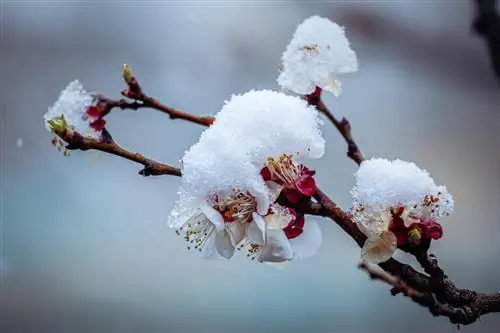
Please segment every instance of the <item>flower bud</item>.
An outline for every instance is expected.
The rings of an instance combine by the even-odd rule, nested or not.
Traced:
[[[412,228],[408,233],[408,240],[411,244],[418,245],[420,242],[422,238],[422,232],[420,228],[416,227],[414,228]]]
[[[129,85],[132,85],[134,81],[134,77],[130,67],[128,64],[124,64],[123,67],[122,73],[124,81]]]
[[[53,119],[48,120],[47,122],[49,125],[51,130],[56,133],[60,133],[64,131],[67,127],[67,123],[65,119],[64,115],[59,116],[61,117],[57,117]]]

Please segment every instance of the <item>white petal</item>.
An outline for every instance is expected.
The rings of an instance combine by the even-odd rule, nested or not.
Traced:
[[[220,213],[209,205],[205,204],[200,207],[200,209],[202,212],[215,227],[216,227],[217,231],[220,231],[224,229],[224,221]]]
[[[253,217],[253,221],[265,237],[266,229],[266,222],[262,216],[258,214],[254,213],[252,215]]]
[[[263,262],[266,264],[280,270],[286,269],[290,265],[291,261],[284,261],[282,262]]]
[[[268,230],[267,233],[266,245],[261,249],[258,260],[260,262],[280,262],[294,259],[294,254],[289,242],[286,236],[282,230]]]
[[[397,238],[392,232],[388,231],[383,233],[378,237],[372,238],[368,238],[364,245],[361,255],[361,259],[369,263],[377,264],[389,260],[397,249]]]
[[[262,217],[256,214],[254,214],[254,220],[250,223],[246,225],[246,236],[254,243],[261,246],[264,246],[265,242],[265,223]]]
[[[258,192],[260,193],[253,193],[253,196],[254,194],[257,205],[257,213],[263,215],[267,214],[269,207],[271,203],[267,193],[262,193]]]
[[[322,235],[321,230],[317,222],[311,219],[306,219],[303,230],[303,233],[297,237],[289,240],[290,244],[291,245],[297,259],[301,259],[311,257],[316,254],[320,247],[322,243]]]
[[[278,198],[284,186],[277,183],[273,181],[265,181],[266,185],[269,191],[269,201],[272,203],[274,203]]]
[[[226,223],[226,229],[228,232],[230,236],[232,242],[234,246],[236,246],[245,238],[246,223],[239,223],[235,222],[237,223]]]
[[[200,213],[198,207],[198,206],[193,205],[188,207],[184,206],[180,210],[178,207],[179,205],[175,204],[177,205],[176,209],[174,209],[173,213],[169,216],[168,225],[169,228],[176,229],[182,226],[187,223],[187,221],[195,216],[199,215]]]
[[[213,233],[206,241],[206,242],[201,252],[202,258],[206,260],[216,260],[217,258],[217,253],[215,245],[215,236]]]
[[[229,233],[225,230],[222,231],[215,234],[215,249],[216,247],[218,253],[223,257],[227,259],[230,259],[234,254],[235,249],[233,245],[229,236]]]
[[[334,75],[331,75],[328,79],[326,84],[323,89],[331,92],[337,97],[339,97],[342,92],[342,88],[340,80]]]
[[[267,215],[268,216],[264,217],[265,225],[268,231],[269,230],[276,229],[281,230],[285,228],[291,221],[294,218],[293,215],[284,215],[276,213],[275,213]]]

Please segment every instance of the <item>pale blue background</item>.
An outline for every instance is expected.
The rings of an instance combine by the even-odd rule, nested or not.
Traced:
[[[360,250],[329,220],[320,220],[325,242],[317,256],[281,270],[241,260],[214,263],[201,261],[185,249],[183,241],[164,225],[180,181],[174,177],[140,178],[137,165],[103,154],[94,165],[88,153],[77,153],[66,159],[50,146],[50,135],[43,127],[42,116],[68,82],[78,77],[88,89],[96,89],[111,97],[119,97],[121,64],[130,63],[147,92],[172,106],[198,114],[215,113],[230,95],[254,88],[274,88],[280,56],[298,23],[311,14],[325,15],[347,26],[348,34],[360,60],[360,73],[344,77],[344,93],[340,99],[326,98],[334,113],[352,120],[354,134],[365,155],[412,160],[431,171],[438,184],[446,184],[456,200],[457,213],[443,222],[445,237],[433,246],[445,269],[458,285],[488,291],[500,290],[498,239],[500,91],[493,78],[483,43],[471,33],[472,7],[470,1],[412,1],[267,1],[263,2],[223,1],[143,1],[88,2],[3,1],[1,52],[1,146],[3,247],[0,328],[2,332],[283,332],[370,332],[456,332],[456,327],[401,297],[391,297],[387,286],[371,281],[356,268]],[[165,115],[146,110],[138,112],[114,112],[109,118],[109,129],[122,146],[175,165],[185,149],[196,140],[202,127],[168,119]],[[328,142],[326,158],[316,163],[319,184],[340,204],[348,208],[355,165],[345,157],[345,144],[330,123],[323,129]],[[494,332],[500,325],[500,314],[486,316],[481,322],[465,328],[462,332]],[[17,146],[18,137],[23,139],[22,147]]]

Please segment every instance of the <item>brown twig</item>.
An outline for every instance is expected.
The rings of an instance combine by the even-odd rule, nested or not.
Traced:
[[[181,177],[181,170],[177,168],[149,159],[138,153],[133,153],[116,144],[107,130],[103,128],[103,136],[104,140],[100,141],[87,137],[81,135],[70,128],[67,127],[62,129],[54,129],[54,132],[63,140],[68,143],[65,149],[72,150],[89,150],[91,149],[108,153],[140,164],[145,167],[139,171],[140,175],[147,176],[170,175]]]
[[[144,93],[142,88],[137,79],[136,79],[128,65],[124,65],[123,72],[123,77],[128,86],[128,88],[122,91],[122,95],[135,101],[135,103],[116,105],[122,108],[134,109],[135,110],[139,108],[150,108],[167,114],[172,119],[179,119],[205,126],[210,126],[215,120],[215,118],[211,116],[197,116],[189,113],[183,112],[163,104],[156,99],[149,96]],[[141,103],[137,103],[138,100]]]
[[[325,104],[321,98],[321,92],[307,96],[307,100],[309,104],[315,106],[319,112],[325,115],[329,120],[337,129],[344,139],[347,145],[347,156],[351,159],[358,165],[359,165],[365,160],[361,152],[352,135],[351,126],[349,122],[346,118],[343,118],[339,121],[328,108]]]
[[[371,279],[379,280],[392,286],[391,293],[393,295],[402,294],[408,297],[416,303],[427,308],[435,316],[441,316],[448,317],[452,323],[466,325],[474,322],[483,314],[491,312],[500,312],[500,293],[478,295],[474,300],[463,305],[454,306],[445,300],[441,300],[431,292],[422,292],[413,288],[400,278],[388,274],[364,263],[360,263],[357,267],[367,272]]]

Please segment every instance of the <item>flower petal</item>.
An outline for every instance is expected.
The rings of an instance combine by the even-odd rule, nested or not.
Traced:
[[[285,261],[281,262],[263,262],[266,264],[275,268],[276,269],[281,270],[285,269],[289,266],[291,262],[289,261]]]
[[[292,214],[287,215],[283,215],[278,213],[273,213],[264,217],[265,225],[268,231],[269,230],[275,229],[280,230],[285,229],[294,217]]]
[[[439,223],[432,221],[428,222],[420,225],[424,231],[425,236],[433,239],[436,240],[441,238],[443,234],[443,230],[441,225]]]
[[[262,248],[258,258],[258,262],[280,262],[294,259],[294,254],[289,242],[284,233],[280,230],[268,230],[267,232],[266,245]]]
[[[277,183],[273,181],[265,181],[266,185],[269,191],[269,201],[272,203],[274,203],[278,198],[281,193],[282,189],[283,191],[284,186]]]
[[[206,241],[206,242],[202,249],[201,253],[202,259],[207,260],[215,260],[218,258],[215,243],[216,239],[215,234],[212,234]]]
[[[327,80],[327,82],[325,86],[322,88],[325,90],[333,93],[335,97],[339,97],[341,95],[342,91],[342,86],[340,81],[335,75],[331,75]]]
[[[309,218],[305,222],[302,234],[295,238],[289,240],[291,246],[294,252],[297,259],[301,259],[311,257],[316,254],[320,247],[322,243],[322,235],[321,230],[317,222]]]
[[[227,223],[226,225],[226,229],[229,234],[230,237],[233,245],[236,246],[243,240],[245,236],[246,224],[242,223]]]
[[[294,189],[290,188],[284,188],[283,191],[283,193],[288,201],[292,204],[296,204],[302,199],[303,195],[298,191]]]
[[[224,229],[225,223],[223,219],[223,218],[219,212],[207,204],[205,204],[200,207],[201,211],[212,224],[216,227],[217,231],[220,231]]]
[[[296,187],[299,192],[307,196],[311,196],[315,194],[316,190],[316,185],[315,180],[311,175],[305,174],[300,177],[300,178],[295,184]]]
[[[256,210],[258,214],[264,215],[268,212],[270,204],[271,204],[267,191],[266,192],[258,193],[253,193],[257,206]]]
[[[263,181],[267,181],[271,179],[271,173],[268,167],[265,167],[261,169],[260,173],[262,177],[265,180]]]
[[[231,241],[229,234],[226,230],[224,230],[215,234],[215,249],[216,247],[218,253],[223,257],[227,259],[229,259],[234,255],[235,249]]]
[[[392,257],[397,248],[397,240],[395,235],[391,231],[386,231],[378,237],[368,238],[363,247],[361,255],[362,260],[370,263],[377,264],[386,261]]]
[[[265,223],[264,219],[259,215],[254,213],[253,216],[254,220],[246,226],[246,236],[254,243],[260,246],[264,246],[265,244],[265,236],[266,232]]]

